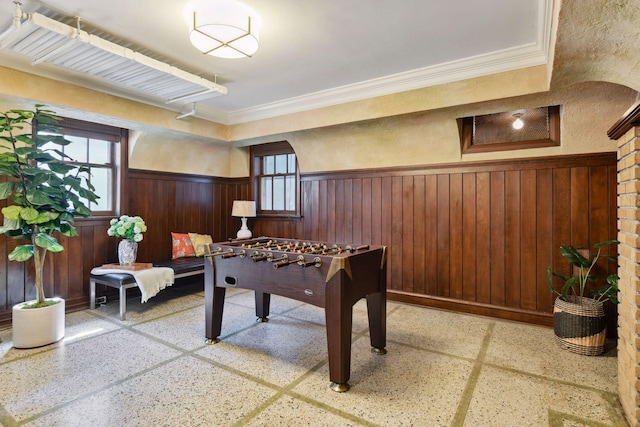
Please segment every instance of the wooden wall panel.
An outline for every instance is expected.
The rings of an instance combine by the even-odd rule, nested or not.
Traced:
[[[425,178],[425,207],[423,212],[423,216],[425,225],[425,283],[425,295],[436,295],[438,287],[438,235],[437,231],[438,223],[438,204],[432,202],[437,199],[437,175],[427,175]]]
[[[475,300],[476,291],[475,287],[476,283],[476,265],[477,261],[476,242],[476,175],[468,172],[463,175],[463,199],[462,224],[461,229],[465,231],[462,234],[463,253],[462,264],[462,294],[461,298],[465,300]]]
[[[257,219],[260,229],[269,231],[268,235],[359,244],[366,243],[388,245],[388,284],[390,299],[549,325],[552,321],[552,297],[548,292],[546,268],[551,265],[554,270],[564,271],[566,263],[559,253],[559,246],[569,244],[583,248],[616,236],[615,183],[616,156],[613,152],[587,155],[443,165],[430,167],[312,174],[302,175],[303,218],[292,220],[269,220]],[[602,261],[603,272],[614,271],[615,265]],[[304,234],[282,234],[298,229]]]
[[[521,274],[521,208],[521,187],[520,180],[521,176],[520,171],[505,171],[505,213],[504,217],[505,229],[505,245],[505,306],[510,307],[519,307],[521,294],[520,290]]]
[[[536,185],[538,190],[536,204],[536,311],[549,312],[553,310],[553,299],[551,295],[548,291],[547,278],[547,267],[552,264],[553,240],[553,172],[551,169],[542,169],[537,171],[537,181]]]
[[[463,207],[462,174],[454,174],[450,174],[450,185],[449,194],[450,198],[449,209],[449,229],[450,248],[449,257],[450,261],[449,268],[449,274],[450,288],[448,293],[451,298],[462,299],[463,290],[462,286],[463,279],[462,275],[463,271],[463,261],[466,254],[463,253],[463,236],[464,232],[463,225]]]
[[[491,299],[491,271],[490,267],[491,257],[491,207],[490,176],[490,172],[477,172],[476,177],[476,270],[475,283],[476,293],[475,301],[480,303],[489,304]]]
[[[502,170],[490,173],[490,251],[489,255],[490,277],[491,288],[490,291],[490,303],[493,305],[504,306],[506,302],[505,258],[505,247],[506,243],[505,234],[505,174]]]

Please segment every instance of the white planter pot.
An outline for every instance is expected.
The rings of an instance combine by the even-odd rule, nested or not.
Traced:
[[[16,348],[32,348],[47,345],[58,341],[64,337],[65,329],[65,301],[60,298],[48,298],[48,300],[55,300],[60,302],[45,307],[24,309],[24,305],[34,302],[29,301],[14,305],[12,311],[12,324],[13,346]]]

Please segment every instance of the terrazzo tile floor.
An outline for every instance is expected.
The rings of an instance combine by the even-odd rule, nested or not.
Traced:
[[[397,426],[626,426],[617,397],[617,363],[615,343],[609,343],[604,356],[588,357],[565,352],[554,344],[552,329],[389,302],[387,313],[387,355],[374,355],[370,351],[365,300],[354,305],[354,312],[350,391],[341,394],[329,390],[324,310],[286,298],[272,297],[270,322],[255,322],[253,292],[241,290],[228,290],[220,344],[204,344],[204,292],[194,286],[177,286],[167,289],[143,305],[135,295],[127,300],[127,320],[119,321],[117,299],[97,309],[68,313],[65,339],[55,344],[31,350],[17,350],[11,346],[11,329],[0,330],[0,421],[5,426]]]

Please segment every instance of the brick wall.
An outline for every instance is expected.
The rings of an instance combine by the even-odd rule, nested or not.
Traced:
[[[640,230],[640,127],[635,126],[618,140],[618,214],[619,264],[620,288],[618,314],[618,378],[620,399],[628,421],[633,426],[640,425]]]

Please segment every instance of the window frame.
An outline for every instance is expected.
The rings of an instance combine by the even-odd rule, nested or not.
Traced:
[[[128,130],[122,128],[74,119],[61,117],[60,121],[56,123],[56,127],[61,134],[66,137],[77,137],[90,139],[105,140],[111,143],[110,158],[110,166],[106,167],[102,164],[94,166],[97,168],[111,170],[111,177],[112,183],[111,194],[112,206],[111,210],[94,210],[89,206],[92,212],[90,218],[78,218],[79,220],[100,217],[111,217],[120,215],[120,210],[121,201],[126,199],[123,193],[124,189],[122,184],[125,179],[125,175],[127,167],[127,159],[126,152],[128,144]],[[65,161],[71,165],[76,165],[84,162],[72,161]],[[34,122],[35,132],[38,132],[38,123]],[[90,152],[90,144],[87,145],[88,155]],[[88,166],[95,167],[87,161]]]
[[[251,146],[250,151],[250,158],[251,192],[256,203],[256,213],[258,217],[281,218],[301,218],[301,213],[300,208],[301,204],[300,197],[300,173],[297,155],[291,146],[287,141],[282,141],[271,143]],[[295,173],[291,174],[287,173],[282,175],[289,176],[294,176],[294,191],[295,197],[294,210],[263,210],[261,204],[261,197],[260,178],[266,175],[262,173],[262,159],[266,156],[284,155],[283,154],[295,154]]]

